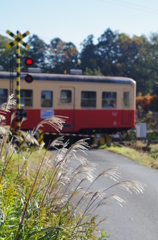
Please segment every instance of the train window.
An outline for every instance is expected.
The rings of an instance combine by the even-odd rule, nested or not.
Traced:
[[[117,93],[115,92],[102,92],[102,107],[105,108],[116,108],[117,102]]]
[[[96,92],[92,91],[82,91],[81,94],[81,107],[96,107]]]
[[[7,102],[8,94],[8,90],[6,89],[0,89],[0,105],[6,102]]]
[[[20,106],[23,107],[32,107],[33,105],[33,91],[31,90],[20,90]],[[16,97],[16,90],[15,92],[15,99]]]
[[[71,103],[72,101],[72,91],[70,90],[61,90],[60,95],[60,102],[65,104],[66,103]]]
[[[52,107],[53,105],[53,92],[48,90],[43,90],[45,91],[41,91],[41,107]]]
[[[124,101],[124,107],[127,108],[129,107],[129,92],[124,92],[124,99],[123,97]]]

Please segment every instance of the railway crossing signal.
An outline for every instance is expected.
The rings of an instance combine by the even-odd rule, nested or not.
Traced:
[[[33,78],[32,75],[28,74],[27,74],[25,78],[25,80],[28,84],[29,83],[33,82]]]
[[[16,112],[16,117],[18,121],[22,121],[23,117],[27,117],[27,115],[24,109],[18,109]]]
[[[25,78],[25,80],[28,84],[29,83],[33,82],[33,76],[29,74],[27,74]],[[32,65],[33,63],[33,62],[32,58],[28,57],[27,57],[25,61],[25,63],[28,67]]]
[[[6,48],[9,49],[14,46],[18,47],[16,49],[16,62],[17,68],[16,66],[17,75],[16,79],[17,83],[17,89],[16,87],[17,93],[17,111],[20,111],[20,46],[18,45],[22,44],[28,51],[30,47],[27,43],[23,42],[23,40],[22,39],[28,35],[29,35],[29,31],[28,31],[23,34],[22,34],[18,31],[17,30],[17,35],[16,35],[8,30],[6,31],[12,38],[13,36],[14,40],[6,45]],[[21,129],[20,128],[20,121],[18,117],[17,119],[17,130]]]
[[[32,58],[27,57],[25,61],[25,63],[27,66],[31,66],[33,63],[33,62]]]

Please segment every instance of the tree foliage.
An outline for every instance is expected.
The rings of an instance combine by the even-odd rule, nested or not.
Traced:
[[[26,51],[25,54],[28,55],[30,56],[28,57],[32,57],[33,61],[34,67],[38,67],[42,69],[43,70],[45,69],[46,65],[47,46],[47,44],[41,39],[36,35],[34,35],[29,38],[28,43],[30,45],[30,49],[28,53]]]
[[[136,105],[137,109],[141,108],[144,112],[145,113],[147,113],[149,111],[158,111],[158,96],[156,95],[151,96],[148,94],[149,95],[142,96],[138,96],[136,99]]]
[[[137,83],[137,92],[141,92],[143,95],[150,94],[158,94],[158,33],[152,33],[148,38],[144,35],[131,37],[124,33],[115,32],[108,28],[98,39],[98,43],[94,43],[94,37],[92,34],[85,38],[81,44],[81,50],[79,53],[76,47],[72,42],[65,42],[59,38],[52,39],[48,45],[36,35],[32,35],[29,39],[30,50],[28,52],[21,46],[21,71],[25,68],[24,60],[26,56],[32,57],[34,61],[33,67],[40,67],[43,72],[64,74],[65,69],[68,74],[70,69],[81,69],[84,74],[92,75],[120,76],[133,78]],[[10,39],[0,35],[0,63],[6,71],[10,71],[10,67],[11,59],[13,59],[14,70],[16,70],[16,63],[15,48],[12,48],[6,51],[5,46]]]
[[[77,58],[78,52],[76,46],[71,42],[67,42],[69,43],[64,42],[59,38],[56,38],[52,39],[48,48],[49,48],[49,52],[48,56],[49,62],[49,72],[59,73],[63,73],[65,69],[66,70],[68,71],[72,68],[75,68],[77,65]]]
[[[89,75],[94,76],[102,76],[103,74],[101,72],[100,68],[92,70],[88,68],[86,68],[86,72],[85,70],[84,75],[88,75],[91,76]]]

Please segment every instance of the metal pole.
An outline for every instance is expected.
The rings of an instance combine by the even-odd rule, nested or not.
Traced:
[[[14,90],[13,89],[13,54],[11,54],[10,57],[10,95],[13,94]],[[10,112],[10,118],[13,113],[13,104]],[[10,125],[10,129],[11,128],[13,127],[13,122],[12,120],[12,125]]]
[[[13,55],[11,55],[10,58],[10,95],[14,93],[13,84]]]
[[[29,31],[28,31],[23,34],[22,34],[18,31],[17,30],[17,35],[16,35],[8,30],[7,31],[7,32],[10,36],[14,38],[14,40],[6,45],[6,48],[9,49],[14,46],[17,46],[16,53],[16,67],[17,75],[16,79],[17,85],[16,89],[17,95],[17,130],[21,129],[20,128],[20,115],[21,117],[20,112],[20,48],[19,44],[21,43],[25,48],[29,50],[30,46],[26,43],[22,41],[24,40],[21,40],[28,35],[29,35]]]
[[[17,112],[20,112],[20,48],[19,43],[18,43],[16,51],[16,64],[17,78],[16,76],[17,84],[17,89],[16,87],[17,93]],[[21,129],[20,128],[20,121],[18,117],[17,119],[17,130]]]

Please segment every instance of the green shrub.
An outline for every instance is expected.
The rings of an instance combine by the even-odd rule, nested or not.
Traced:
[[[99,149],[106,149],[108,147],[106,146],[108,145],[104,144],[100,146]]]

